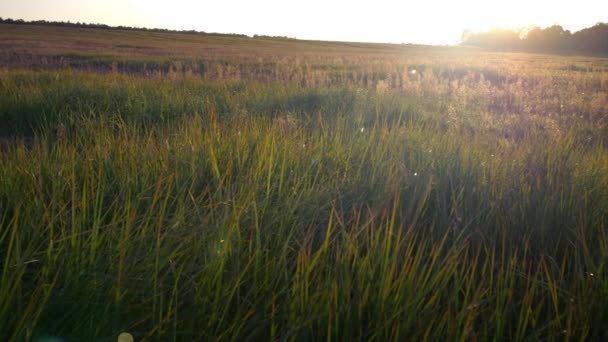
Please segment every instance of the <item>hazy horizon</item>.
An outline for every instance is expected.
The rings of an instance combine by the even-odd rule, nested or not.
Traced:
[[[6,18],[32,20],[65,21],[166,29],[245,34],[251,36],[255,34],[291,37],[301,39],[441,45],[457,44],[464,30],[483,31],[496,27],[516,29],[528,26],[546,27],[557,24],[573,32],[608,20],[608,2],[585,0],[573,2],[543,0],[534,2],[520,0],[506,1],[492,1],[466,0],[455,2],[434,0],[409,5],[389,0],[379,0],[372,4],[361,1],[336,1],[324,3],[318,0],[309,1],[305,3],[293,2],[289,4],[275,0],[265,0],[255,3],[243,1],[207,3],[187,0],[176,0],[171,2],[135,0],[125,1],[116,0],[98,1],[56,0],[52,1],[22,0],[18,2],[0,2],[0,17]]]

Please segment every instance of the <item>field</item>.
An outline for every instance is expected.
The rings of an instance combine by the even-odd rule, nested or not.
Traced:
[[[131,332],[136,341],[291,340],[479,340],[608,340],[608,59],[572,56],[499,53],[470,48],[323,42],[128,31],[0,25],[0,341],[115,341],[120,332]]]

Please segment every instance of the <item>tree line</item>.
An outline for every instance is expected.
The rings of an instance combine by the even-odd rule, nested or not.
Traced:
[[[113,26],[97,23],[86,23],[78,22],[74,23],[69,21],[48,21],[44,20],[28,21],[21,19],[4,19],[0,17],[0,24],[6,24],[48,26],[64,27],[108,30],[112,29],[136,31],[156,32],[173,33],[178,33],[195,34],[215,36],[236,37],[250,38],[246,35],[242,34],[206,32],[193,30],[173,30],[157,28],[148,28],[125,26]]]
[[[565,51],[584,52],[596,54],[608,54],[608,24],[604,23],[599,23],[591,27],[572,33],[559,25],[555,25],[543,29],[539,27],[526,28],[521,30],[495,29],[486,32],[476,33],[465,31],[462,36],[462,45],[475,46],[494,49],[518,51]]]

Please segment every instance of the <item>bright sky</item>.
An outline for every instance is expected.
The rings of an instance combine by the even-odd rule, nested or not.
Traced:
[[[544,27],[559,24],[573,32],[600,22],[608,22],[608,0],[580,0],[572,1],[550,0],[438,0],[399,1],[393,0],[221,0],[208,1],[184,0],[159,1],[152,0],[0,0],[0,17],[29,20],[39,19],[119,25],[230,33],[277,35],[308,39],[404,43],[445,44],[457,44],[463,29],[486,30],[492,27],[517,28],[532,25]]]

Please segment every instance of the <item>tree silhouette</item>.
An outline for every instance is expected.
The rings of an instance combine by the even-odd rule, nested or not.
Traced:
[[[5,19],[0,18],[0,24],[34,25],[45,26],[74,27],[78,28],[101,29],[113,29],[139,31],[160,32],[169,32],[184,33],[216,36],[237,37],[249,38],[248,36],[243,34],[223,33],[210,33],[192,30],[187,31],[181,30],[172,30],[156,28],[142,28],[126,26],[119,26],[115,27],[104,24],[92,24],[77,22],[77,23],[58,21],[46,21],[42,20],[34,21],[25,21],[22,19],[14,20],[9,18]]]
[[[526,28],[518,31],[501,29],[500,30],[494,29],[487,32],[475,33],[468,31],[463,32],[462,39],[463,45],[477,46],[486,48],[504,50],[545,51],[570,51],[608,54],[608,24],[603,23],[599,23],[592,27],[584,29],[573,34],[559,25],[554,25],[543,29],[539,27]]]

